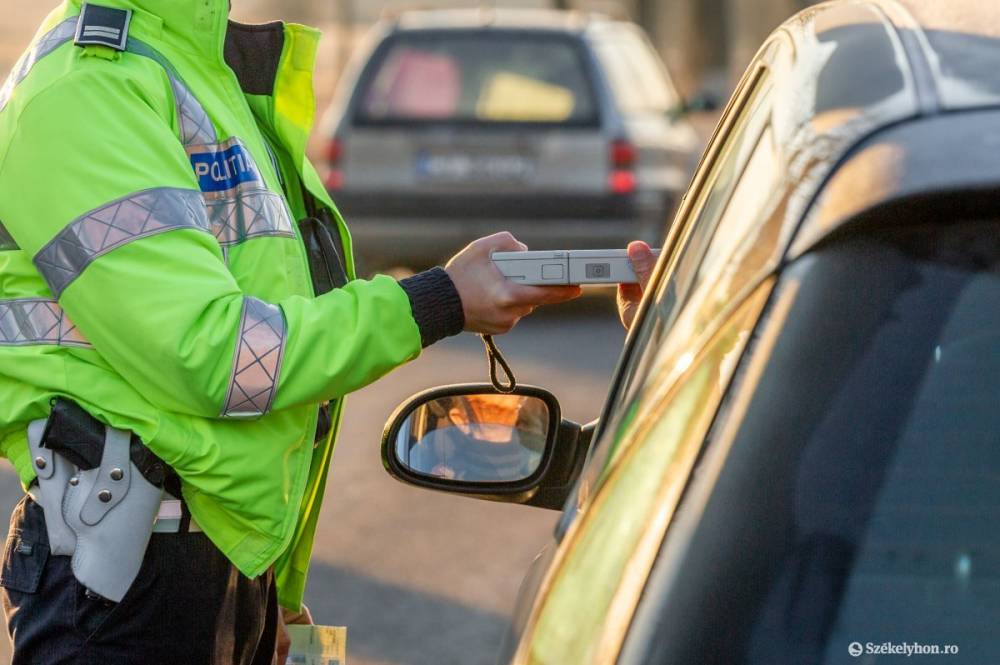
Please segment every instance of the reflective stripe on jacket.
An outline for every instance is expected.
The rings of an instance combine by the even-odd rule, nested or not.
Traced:
[[[253,577],[276,565],[282,604],[295,609],[300,603],[336,428],[326,441],[313,446],[318,404],[330,399],[339,424],[342,397],[420,354],[421,339],[406,293],[391,277],[354,281],[350,237],[304,152],[315,111],[311,80],[319,33],[298,25],[227,26],[228,0],[103,0],[100,4],[132,10],[127,51],[73,44],[80,1],[70,0],[52,13],[0,92],[0,453],[12,462],[25,485],[34,477],[25,437],[26,422],[46,416],[52,396],[67,395],[109,425],[134,431],[181,475],[191,513],[214,543],[246,574]],[[329,209],[339,225],[351,283],[314,298],[306,258],[295,221],[306,217],[306,196]]]

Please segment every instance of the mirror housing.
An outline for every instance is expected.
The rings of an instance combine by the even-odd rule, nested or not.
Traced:
[[[416,394],[399,406],[389,418],[383,433],[381,451],[383,463],[388,473],[397,480],[415,486],[492,501],[515,503],[557,510],[561,510],[581,470],[589,445],[589,434],[593,432],[593,427],[582,428],[579,424],[562,419],[560,405],[554,395],[544,389],[520,384],[512,393],[500,393],[489,383],[453,384],[432,389]],[[526,478],[507,481],[473,481],[418,472],[400,457],[398,442],[402,434],[412,427],[411,418],[419,411],[447,399],[467,399],[476,396],[515,396],[538,399],[548,409],[548,425],[540,461],[532,474]]]

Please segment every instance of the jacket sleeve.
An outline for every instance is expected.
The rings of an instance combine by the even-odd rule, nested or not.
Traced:
[[[21,248],[29,253],[65,312],[101,357],[147,400],[161,409],[204,417],[247,415],[330,399],[358,389],[420,353],[421,333],[405,288],[389,277],[360,280],[318,298],[289,297],[279,302],[266,302],[243,293],[225,264],[220,248],[210,231],[197,180],[174,128],[173,105],[168,82],[141,85],[113,64],[97,60],[91,67],[84,63],[18,108],[14,136],[0,160],[0,218]]]

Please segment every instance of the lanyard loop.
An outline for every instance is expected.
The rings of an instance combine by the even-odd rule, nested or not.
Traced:
[[[517,386],[516,379],[509,365],[493,339],[493,335],[483,334],[481,337],[484,343],[489,364],[489,368],[490,378],[494,388],[501,393],[508,394],[513,393]],[[498,371],[498,364],[508,379],[506,385],[500,382]]]

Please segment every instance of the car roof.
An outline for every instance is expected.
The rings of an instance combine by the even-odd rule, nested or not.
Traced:
[[[615,22],[607,16],[598,13],[569,10],[495,8],[483,8],[477,9],[443,9],[409,10],[402,12],[391,19],[395,31],[407,31],[491,29],[581,33],[591,26]]]
[[[796,243],[792,256],[806,250],[851,216],[824,214],[824,207],[834,202],[823,194],[834,175],[855,160],[867,161],[870,175],[872,154],[857,148],[880,132],[904,122],[921,123],[937,117],[1000,107],[1000,11],[977,0],[836,0],[805,9],[782,25],[762,47],[759,60],[771,63],[774,96],[772,124],[789,187],[796,190],[785,211],[785,219],[797,227],[796,237],[810,238]],[[942,156],[962,149],[959,140],[970,140],[968,133],[960,133],[951,141],[947,120],[930,124],[943,152],[941,159],[915,163],[897,143],[891,170],[920,168],[930,173],[919,180],[932,190],[935,177],[957,184],[948,172],[962,165]],[[869,192],[868,202],[873,206],[900,194],[899,182],[882,178],[882,190]],[[897,133],[895,140],[902,141],[917,134]],[[886,152],[882,150],[880,169],[886,169]],[[863,165],[851,164],[856,171],[863,171]]]

